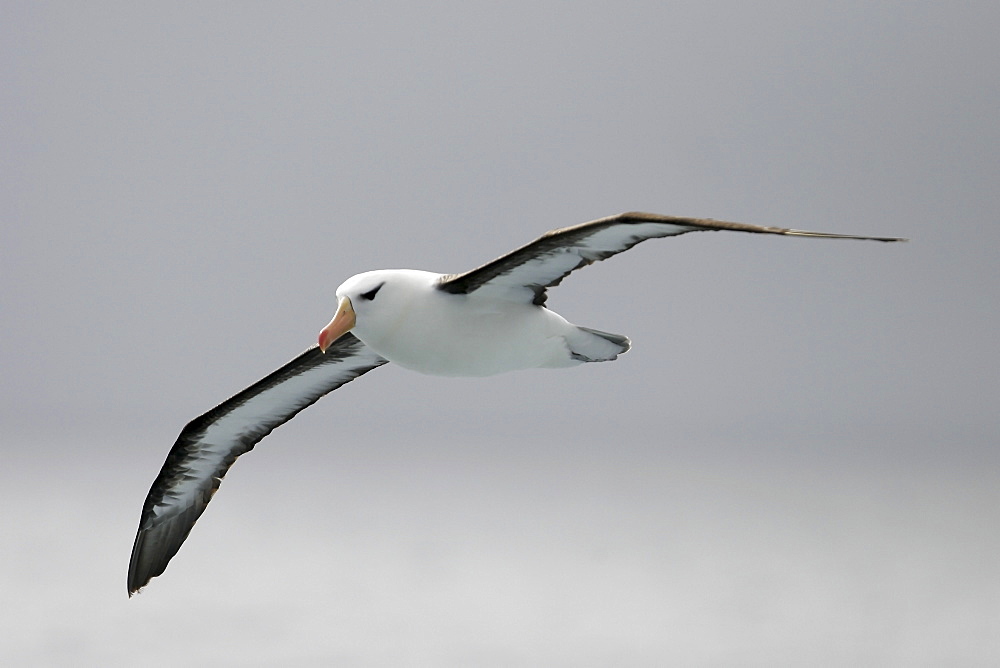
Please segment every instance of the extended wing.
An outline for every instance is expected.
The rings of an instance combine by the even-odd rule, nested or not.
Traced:
[[[690,232],[722,230],[795,236],[868,240],[888,242],[901,241],[906,239],[834,234],[702,219],[632,212],[550,231],[532,242],[482,266],[462,274],[443,276],[438,289],[455,294],[466,294],[487,287],[510,291],[511,295],[519,295],[537,305],[545,304],[546,288],[554,286],[574,270],[624,251],[647,239],[679,235]]]
[[[315,346],[284,366],[189,423],[182,431],[167,457],[145,500],[129,566],[128,589],[130,597],[163,571],[182,544],[220,485],[223,477],[238,457],[252,449],[266,435],[326,394],[359,376],[387,362],[351,334],[345,334],[324,353]]]

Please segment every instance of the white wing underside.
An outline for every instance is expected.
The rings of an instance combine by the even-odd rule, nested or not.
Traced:
[[[516,300],[526,300],[538,305],[545,304],[545,289],[556,285],[572,271],[622,252],[645,240],[700,231],[735,231],[761,234],[884,241],[904,241],[897,238],[873,237],[815,232],[704,219],[676,217],[645,213],[626,213],[548,232],[530,243],[478,268],[462,274],[443,276],[438,288],[456,294],[486,291],[492,296]]]
[[[324,353],[313,347],[284,366],[188,424],[181,432],[151,488],[144,505],[129,567],[128,588],[130,595],[161,573],[183,542],[215,492],[232,463],[273,430],[324,395],[387,361],[348,333]]]

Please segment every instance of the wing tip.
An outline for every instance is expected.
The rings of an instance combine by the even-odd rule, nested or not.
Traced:
[[[134,544],[129,564],[127,580],[127,589],[129,598],[138,593],[146,586],[153,577],[148,568],[142,568],[142,573],[140,573],[140,563],[143,561],[145,532],[140,528],[137,534]]]
[[[127,585],[128,598],[130,598],[134,595],[141,593],[145,586],[147,586],[152,577],[153,576],[146,577],[143,579],[135,577],[135,573],[130,570]]]
[[[784,233],[791,236],[812,237],[839,239],[866,240],[891,243],[892,242],[909,242],[910,238],[882,237],[842,234],[814,232],[810,231],[793,229],[787,229]]]

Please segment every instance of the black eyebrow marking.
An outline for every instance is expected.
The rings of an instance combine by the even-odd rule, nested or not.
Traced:
[[[362,299],[368,300],[370,301],[374,299],[377,293],[385,283],[383,282],[374,288],[366,292],[359,295]]]

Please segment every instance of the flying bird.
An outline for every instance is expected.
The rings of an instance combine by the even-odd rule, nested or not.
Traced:
[[[626,213],[548,232],[532,242],[475,269],[456,275],[413,270],[376,270],[349,277],[336,291],[338,302],[334,317],[319,333],[318,343],[279,369],[185,425],[145,499],[128,569],[129,597],[161,573],[180,548],[236,458],[249,451],[270,432],[331,391],[388,362],[427,374],[451,376],[486,376],[519,369],[568,367],[590,362],[610,361],[631,348],[627,336],[574,325],[546,307],[547,291],[576,269],[618,254],[647,239],[704,231],[731,231],[792,236],[897,242],[905,239],[834,234],[644,213]]]

